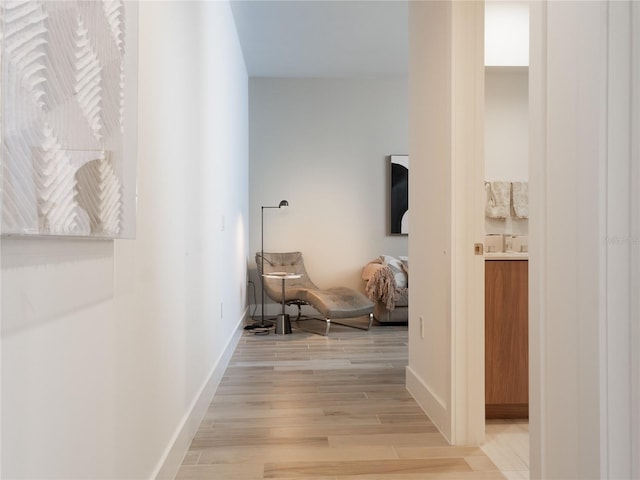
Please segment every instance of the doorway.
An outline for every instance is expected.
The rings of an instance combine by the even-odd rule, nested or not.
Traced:
[[[520,479],[529,477],[528,370],[529,359],[528,348],[528,202],[529,158],[529,90],[528,86],[529,44],[529,5],[525,2],[486,1],[485,6],[485,56],[484,123],[485,131],[484,168],[487,202],[498,200],[498,205],[485,208],[485,373],[485,406],[486,410],[485,441],[482,448],[507,478]],[[500,201],[506,201],[506,208],[500,208]]]

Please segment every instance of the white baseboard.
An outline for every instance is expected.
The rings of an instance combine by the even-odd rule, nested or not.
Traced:
[[[409,392],[445,438],[451,445],[452,441],[450,415],[446,407],[445,402],[430,389],[415,373],[410,367],[406,367],[406,387]]]
[[[244,323],[248,310],[245,310],[243,315],[227,345],[224,351],[214,366],[208,378],[203,385],[199,393],[194,400],[183,420],[182,425],[177,431],[174,438],[151,478],[159,480],[173,480],[206,413],[214,396],[231,358],[242,335]]]

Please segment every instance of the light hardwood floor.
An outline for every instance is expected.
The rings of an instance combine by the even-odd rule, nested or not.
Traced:
[[[482,449],[503,473],[510,480],[529,480],[529,425],[527,420],[488,420],[486,426],[486,441]]]
[[[407,326],[374,326],[369,332],[333,325],[328,338],[294,328],[293,334],[261,336],[245,332],[178,473],[177,479],[213,479],[234,480],[277,479],[318,480],[505,479],[480,447],[450,447],[405,389],[405,368],[407,364]],[[323,331],[325,325],[316,321],[303,322],[304,328]]]

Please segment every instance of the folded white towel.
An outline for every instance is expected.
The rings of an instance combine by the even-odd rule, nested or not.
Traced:
[[[509,215],[511,182],[502,181],[495,181],[493,182],[485,182],[486,200],[486,206],[485,213],[488,218],[507,218]]]
[[[513,217],[519,219],[524,219],[528,218],[528,182],[512,182],[511,191],[512,197]]]

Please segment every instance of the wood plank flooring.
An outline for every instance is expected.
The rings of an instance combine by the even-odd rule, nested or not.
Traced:
[[[505,479],[479,447],[450,447],[405,389],[405,368],[407,364],[407,326],[374,326],[369,332],[333,325],[328,338],[296,329],[295,324],[291,335],[256,335],[248,331],[244,333],[211,405],[177,474],[179,480],[198,479],[249,480],[263,479],[324,480]],[[325,326],[319,321],[304,322],[304,328],[322,332]],[[367,319],[355,319],[354,323],[366,324]]]
[[[486,428],[486,442],[481,448],[492,460],[508,480],[529,480],[529,425],[528,420],[500,420],[496,419],[487,421]]]

